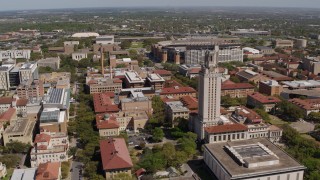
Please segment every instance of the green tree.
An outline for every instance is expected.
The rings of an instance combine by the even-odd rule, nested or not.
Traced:
[[[164,133],[162,129],[158,127],[156,127],[153,131],[153,135],[152,139],[156,142],[161,142],[164,137]]]
[[[147,148],[144,151],[143,156],[140,162],[139,161],[139,166],[147,170],[148,171],[153,173],[157,171],[158,170],[164,169],[166,167],[166,163],[167,164],[163,154],[161,151],[156,152],[152,152],[154,151]]]
[[[167,162],[167,166],[173,166],[175,165],[175,161],[176,153],[175,147],[172,143],[168,142],[164,144],[162,148],[162,151]]]
[[[129,40],[125,40],[123,41],[122,41],[120,46],[122,50],[123,49],[129,49],[131,46],[131,41]]]
[[[317,122],[318,124],[320,121],[320,112],[313,112],[309,113],[309,115],[307,117],[308,120]]]
[[[240,83],[240,82],[239,78],[235,76],[231,76],[230,79],[232,82],[236,83]]]
[[[119,173],[117,174],[111,179],[116,180],[133,180],[133,177],[127,173]]]
[[[10,142],[6,144],[7,149],[9,153],[27,153],[28,151],[31,147],[31,145],[30,144],[26,144],[18,141],[12,141],[14,142]]]
[[[269,115],[264,109],[256,108],[253,110],[258,113],[262,118],[263,120],[270,121],[271,119]]]
[[[30,60],[33,61],[37,60],[42,59],[42,54],[40,53],[36,53],[32,52],[30,55]]]
[[[197,135],[191,132],[187,132],[182,138],[178,139],[178,150],[185,152],[188,156],[188,157],[192,157],[196,152],[196,150],[197,146],[195,142],[197,138]]]
[[[0,156],[0,162],[1,162],[6,165],[7,168],[13,168],[19,163],[20,159],[20,157],[16,155],[12,154],[7,154]]]
[[[282,99],[282,100],[277,106],[277,113],[281,115],[285,118],[291,120],[296,120],[304,117],[304,114],[302,110],[293,104],[288,101],[284,99]]]
[[[53,72],[53,69],[52,68],[47,66],[48,67],[39,67],[39,73],[49,73]]]
[[[69,175],[70,163],[69,161],[65,162],[62,162],[61,165],[61,169],[62,179],[66,179],[68,176]]]

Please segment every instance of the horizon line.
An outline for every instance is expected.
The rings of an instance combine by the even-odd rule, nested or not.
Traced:
[[[6,12],[25,11],[31,11],[50,10],[57,10],[80,9],[104,9],[108,8],[115,9],[134,9],[153,8],[157,9],[170,8],[196,8],[194,9],[201,8],[245,8],[249,9],[256,8],[267,8],[265,9],[272,8],[277,8],[296,9],[296,8],[303,9],[315,9],[320,10],[320,7],[302,7],[288,6],[290,7],[276,6],[226,6],[228,5],[222,6],[223,5],[217,6],[207,6],[203,5],[199,6],[172,6],[164,5],[162,6],[124,6],[96,7],[78,7],[54,8],[46,8],[26,9],[17,9],[1,10],[0,8],[0,12]]]

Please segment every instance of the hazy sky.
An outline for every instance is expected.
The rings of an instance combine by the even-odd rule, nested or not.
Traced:
[[[247,6],[280,7],[303,7],[320,8],[320,0],[1,0],[0,10],[10,10],[33,9],[43,9],[66,8],[72,8],[95,7],[130,7],[153,6]]]

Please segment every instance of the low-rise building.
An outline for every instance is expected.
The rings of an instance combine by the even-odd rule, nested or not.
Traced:
[[[229,141],[233,141],[244,140],[249,139],[248,134],[248,129],[245,125],[236,123],[234,124],[229,124],[221,125],[206,127],[205,130],[205,141],[210,144],[213,143],[225,142]]]
[[[120,133],[120,126],[116,119],[116,117],[112,115],[108,114],[99,114],[97,115],[96,116],[96,125],[99,132],[100,137],[107,137],[118,136]]]
[[[17,87],[16,91],[19,98],[27,99],[30,102],[38,102],[43,98],[44,94],[44,89],[43,82],[40,80],[35,80],[29,79],[29,80],[22,83]]]
[[[259,83],[257,82],[261,81],[269,80],[269,78],[267,78],[256,72],[249,70],[244,70],[242,71],[241,71],[237,73],[236,72],[236,77],[242,82],[250,82]]]
[[[49,67],[53,70],[57,70],[60,69],[60,61],[61,61],[60,57],[55,57],[57,58],[52,57],[50,58],[41,59],[37,61],[38,65],[38,67]]]
[[[270,55],[275,54],[275,50],[273,48],[265,46],[258,46],[255,48],[259,50],[261,54],[268,55]]]
[[[48,163],[43,163],[39,164],[38,168],[37,168],[35,180],[61,180],[62,176],[61,171],[61,163],[59,162],[46,162]]]
[[[271,142],[276,143],[274,142],[279,142],[282,136],[282,129],[281,129],[276,126],[268,124],[262,123],[259,123],[255,124],[249,124],[245,125],[248,127],[248,135],[249,139],[260,138],[268,138]]]
[[[98,93],[109,92],[114,92],[121,91],[122,87],[122,80],[121,80],[117,78],[112,79],[104,78],[91,78],[87,83],[87,84],[89,91],[90,94]]]
[[[9,109],[1,114],[0,115],[0,123],[14,123],[17,119],[17,113],[15,108],[10,107]]]
[[[69,116],[70,100],[70,89],[52,88],[50,88],[44,96],[43,101],[43,107],[46,108],[57,108],[61,111],[65,112],[65,113],[67,120],[69,120]]]
[[[241,107],[236,108],[236,110],[232,113],[231,118],[237,122],[243,124],[258,124],[262,122],[263,122],[263,120],[260,115],[259,115],[254,111],[244,106],[239,106]]]
[[[295,98],[288,101],[300,108],[304,113],[305,117],[306,117],[312,112],[320,112],[320,99],[303,99]]]
[[[125,82],[126,88],[140,88],[144,87],[145,83],[145,80],[141,78],[137,72],[133,72],[131,71],[129,72],[125,72]]]
[[[155,89],[155,90],[159,90],[163,88],[165,80],[158,74],[152,73],[153,74],[148,74],[146,80],[148,81],[146,82],[148,87],[151,87]]]
[[[31,180],[35,179],[36,175],[37,168],[28,168],[26,169],[14,169],[12,176],[11,175],[11,180]]]
[[[309,70],[307,71],[311,72],[316,75],[319,75],[320,71],[320,58],[319,56],[317,57],[307,57],[302,59],[303,67],[304,70]]]
[[[125,142],[123,138],[108,138],[108,139],[100,141],[100,147],[102,164],[106,179],[111,179],[116,175],[120,173],[125,173],[131,176],[131,170],[133,166],[128,149]]]
[[[132,97],[121,99],[120,104],[121,110],[125,112],[128,111],[142,111],[146,112],[150,114],[152,113],[152,102],[149,98],[144,96],[143,93],[140,92],[135,95],[130,96]]]
[[[35,127],[36,121],[30,120],[26,118],[23,118],[16,120],[15,123],[11,124],[7,127],[3,133],[3,144],[5,145],[10,142],[17,141],[28,144],[32,144],[33,139],[35,130]]]
[[[0,62],[8,59],[30,59],[31,55],[31,50],[2,50],[4,51],[0,51]]]
[[[161,90],[160,95],[162,97],[171,96],[175,98],[180,98],[184,96],[189,96],[196,97],[196,90],[191,87],[185,87],[173,86],[175,87],[164,88]]]
[[[107,92],[105,93],[97,93],[93,94],[93,98],[94,108],[95,113],[115,113],[120,111],[120,110],[117,104],[114,103],[115,93],[113,92]]]
[[[139,64],[140,63],[136,60],[131,60],[131,58],[127,58],[117,59],[115,55],[112,55],[110,58],[110,65],[112,68],[125,67],[131,69],[132,69],[133,66],[138,66]]]
[[[58,81],[62,79],[66,79],[70,80],[71,76],[71,73],[67,72],[54,72],[50,73],[45,73],[41,74],[39,80],[40,80],[45,84],[57,84]]]
[[[287,40],[277,39],[275,42],[275,47],[278,48],[292,48],[294,44],[293,40]]]
[[[255,93],[249,94],[247,98],[247,105],[251,106],[252,107],[263,107],[263,109],[267,112],[269,112],[274,109],[276,104],[281,102],[281,100],[275,97],[271,96],[266,96],[260,93],[256,92]]]
[[[60,111],[60,109],[58,108],[44,108],[43,111],[42,110],[39,120],[40,118],[40,129],[49,130],[47,131],[56,132],[67,132],[67,121],[66,112],[64,111]]]
[[[183,104],[183,105],[189,109],[189,113],[191,114],[198,113],[198,100],[195,98],[191,96],[184,96],[180,98],[180,100]]]
[[[86,52],[75,52],[73,53],[72,54],[72,59],[76,61],[79,61],[88,57]]]
[[[247,97],[247,95],[253,93],[255,87],[252,85],[248,83],[222,83],[221,90],[221,96],[229,96],[233,98],[240,98]]]
[[[39,133],[41,134],[37,134],[34,141],[34,145],[32,149],[31,150],[30,155],[31,167],[38,167],[39,165],[40,164],[50,162],[63,162],[68,161],[68,156],[69,142],[67,133],[60,133],[45,131],[43,131]]]
[[[251,179],[269,179],[286,180],[290,179],[299,180],[303,180],[304,171],[306,168],[300,164],[281,149],[266,139],[260,138],[255,139],[237,141],[208,144],[204,145],[204,160],[206,164],[218,179],[230,180]]]
[[[131,131],[135,133],[139,132],[140,129],[144,129],[147,123],[148,119],[149,119],[147,114],[143,111],[137,112],[135,111],[131,111],[133,112],[121,112],[109,114],[108,113],[96,115],[96,121],[97,127],[99,131],[100,136],[108,136],[106,137],[113,136],[117,136],[122,131]]]
[[[176,121],[177,118],[180,118],[189,119],[189,109],[185,107],[181,101],[172,101],[170,102],[166,102],[165,110],[166,116],[166,117],[172,126],[173,127],[177,125],[178,125],[179,122]]]
[[[165,80],[168,81],[166,80],[171,80],[172,73],[169,71],[161,69],[156,69],[158,70],[154,70],[153,73],[158,74]]]
[[[259,92],[263,94],[265,94],[269,96],[271,96],[280,95],[283,90],[283,87],[275,80],[271,80],[267,81],[260,81],[259,84]]]

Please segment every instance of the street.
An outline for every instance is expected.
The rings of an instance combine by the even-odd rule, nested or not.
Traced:
[[[71,177],[71,180],[80,180],[81,178],[81,180],[84,178],[80,175],[80,171],[82,171],[82,168],[80,168],[84,165],[81,162],[73,161],[72,162],[70,176],[68,177]]]

